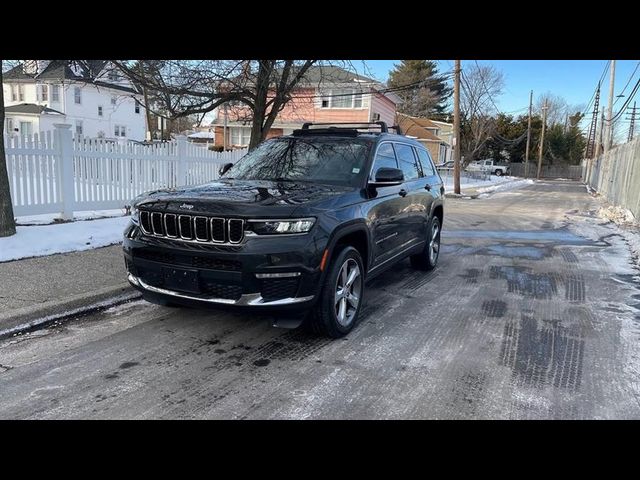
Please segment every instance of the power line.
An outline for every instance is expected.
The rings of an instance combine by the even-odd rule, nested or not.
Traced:
[[[615,105],[624,93],[626,90],[636,72],[640,66],[640,60],[636,65],[635,69],[634,70],[628,80],[619,96],[616,99],[613,104],[615,107]]]
[[[583,116],[587,116],[586,115],[590,108],[594,99],[595,99],[596,93],[600,88],[601,84],[604,79],[607,72],[610,66],[611,62],[612,61],[608,61],[606,64],[592,96],[587,105],[582,113]]]
[[[640,86],[640,79],[638,79],[632,91],[627,99],[625,103],[621,108],[611,120],[611,124],[612,124],[620,117],[627,107],[637,92]]]

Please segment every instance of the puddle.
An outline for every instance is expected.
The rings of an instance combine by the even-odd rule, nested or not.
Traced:
[[[557,294],[557,283],[555,274],[547,273],[532,273],[529,268],[516,266],[492,266],[490,270],[490,278],[494,279],[499,278],[506,279],[509,293],[518,293],[524,296],[531,297],[538,299],[549,299]]]
[[[556,242],[571,245],[594,245],[596,243],[583,237],[576,235],[565,229],[560,229],[556,230],[515,231],[499,230],[443,230],[442,234],[443,238],[477,238],[482,239],[487,238],[491,238],[503,240],[518,240],[541,241]]]
[[[459,244],[442,245],[442,252],[447,254],[466,255],[493,255],[508,258],[518,258],[540,260],[553,255],[552,250],[547,247],[527,246],[511,246],[496,244],[485,246],[463,246]]]

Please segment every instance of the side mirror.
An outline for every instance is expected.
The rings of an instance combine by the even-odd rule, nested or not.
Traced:
[[[219,170],[219,176],[221,176],[225,174],[233,165],[233,163],[225,163]]]
[[[404,176],[402,170],[395,168],[380,167],[377,171],[375,175],[375,181],[370,181],[369,185],[376,187],[394,186],[401,185],[404,181]]]

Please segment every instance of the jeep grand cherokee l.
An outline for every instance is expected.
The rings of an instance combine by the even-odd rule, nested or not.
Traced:
[[[389,133],[384,123],[377,122],[380,132],[372,132],[370,127],[331,127],[307,124],[292,134],[266,141],[237,162],[221,169],[221,178],[203,185],[154,192],[138,197],[133,205],[132,221],[125,231],[123,248],[130,283],[142,293],[145,299],[154,303],[195,306],[226,305],[245,309],[306,312],[301,316],[316,333],[337,337],[345,335],[356,325],[365,297],[365,282],[409,256],[414,267],[427,270],[435,268],[438,260],[443,212],[443,185],[427,150],[418,142],[402,135]]]

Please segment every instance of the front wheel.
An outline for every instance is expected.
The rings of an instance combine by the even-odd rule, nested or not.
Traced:
[[[416,255],[412,255],[410,258],[412,266],[422,270],[433,270],[437,265],[439,256],[440,246],[441,227],[439,218],[437,216],[433,216],[428,226],[426,244],[424,250],[420,253]]]
[[[502,174],[503,174],[501,170],[497,170],[493,173],[497,176],[502,176]]]
[[[348,246],[338,252],[331,264],[325,277],[317,307],[310,315],[307,321],[310,328],[314,333],[336,338],[342,337],[349,333],[357,323],[358,317],[364,297],[364,268],[360,253],[354,247]]]

